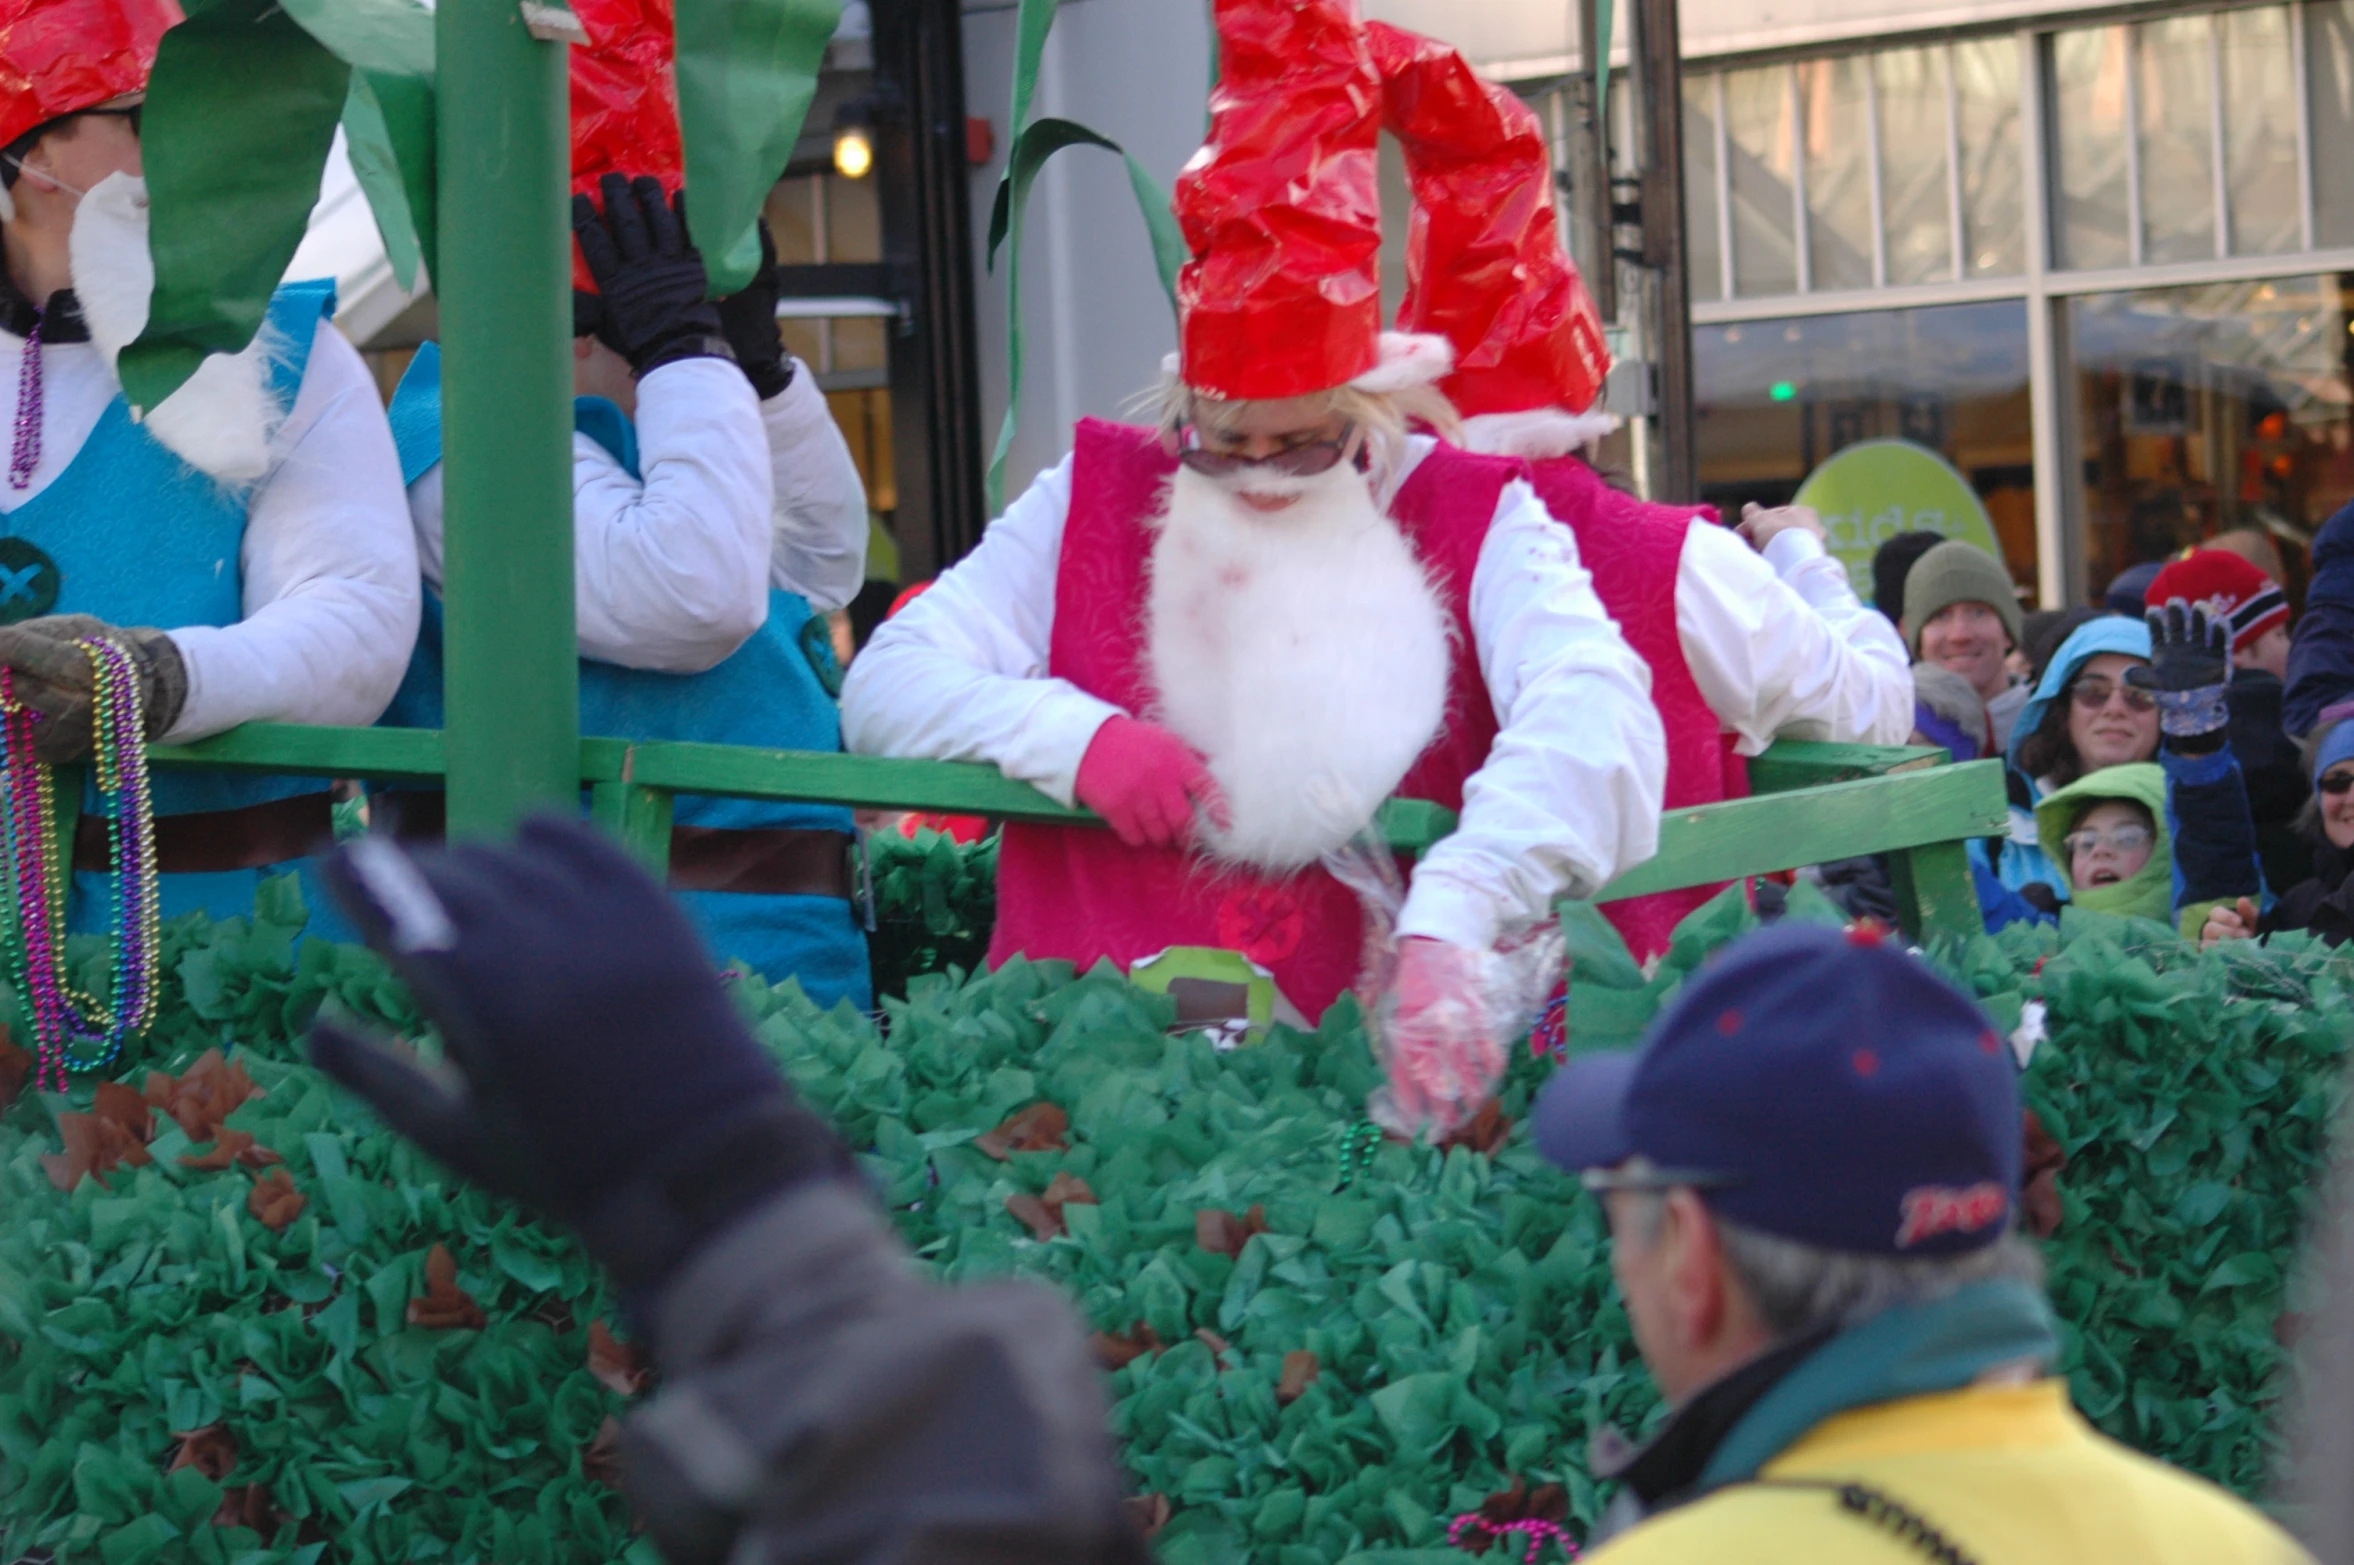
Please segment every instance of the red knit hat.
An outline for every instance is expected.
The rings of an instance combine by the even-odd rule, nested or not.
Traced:
[[[7,0],[0,4],[0,145],[6,145],[47,122],[92,108],[146,87],[163,33],[183,19],[176,0]]]
[[[1215,0],[1221,78],[1212,93],[1210,138],[1179,174],[1173,205],[1193,256],[1179,278],[1181,373],[1186,385],[1219,399],[1275,399],[1354,385],[1391,392],[1440,378],[1449,362],[1444,340],[1382,332],[1378,260],[1380,228],[1376,154],[1381,91],[1354,0]]]
[[[591,41],[570,50],[570,99],[573,190],[601,201],[599,182],[607,173],[657,177],[668,194],[680,190],[685,177],[674,80],[674,30],[671,0],[577,0],[573,8]],[[575,245],[574,288],[594,293],[595,283]]]
[[[2199,549],[2167,564],[2151,582],[2146,595],[2146,605],[2155,610],[2177,599],[2224,615],[2231,627],[2233,653],[2243,652],[2271,628],[2288,623],[2290,609],[2280,587],[2257,566],[2238,555],[2221,549]]]
[[[1508,90],[1482,80],[1461,54],[1446,44],[1376,21],[1366,29],[1383,90],[1383,125],[1400,141],[1415,202],[1407,253],[1407,288],[1399,328],[1443,334],[1455,347],[1455,372],[1442,384],[1458,411],[1467,416],[1551,408],[1584,413],[1598,398],[1611,363],[1598,310],[1558,237],[1547,143],[1535,113]]]

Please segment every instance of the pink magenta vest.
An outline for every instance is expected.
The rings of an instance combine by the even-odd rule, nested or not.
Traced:
[[[1233,949],[1273,972],[1283,995],[1313,1020],[1356,981],[1363,958],[1363,919],[1356,897],[1319,867],[1276,878],[1206,865],[1187,853],[1126,847],[1107,830],[1011,824],[1003,834],[991,966],[1014,956],[1069,959],[1084,969],[1106,957],[1123,969],[1172,945]],[[1070,510],[1061,548],[1048,672],[1132,713],[1152,710],[1145,641],[1151,527],[1175,464],[1150,430],[1087,419],[1077,429]],[[1447,725],[1402,781],[1399,794],[1460,810],[1465,782],[1483,763],[1498,729],[1475,652],[1467,605],[1478,556],[1506,484],[1527,472],[1517,460],[1473,455],[1442,445],[1418,466],[1392,504],[1391,514],[1437,584],[1455,631]]]
[[[1583,460],[1567,456],[1532,464],[1534,488],[1552,516],[1571,529],[1603,605],[1652,672],[1652,696],[1664,727],[1667,751],[1665,807],[1675,809],[1749,795],[1745,762],[1697,686],[1683,653],[1676,619],[1675,594],[1681,551],[1694,518],[1689,510],[1652,504],[1609,487]],[[1605,904],[1604,911],[1639,961],[1667,950],[1676,923],[1723,888],[1721,883]]]

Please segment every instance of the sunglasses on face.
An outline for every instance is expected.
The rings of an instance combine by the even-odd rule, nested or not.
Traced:
[[[1337,438],[1291,446],[1264,458],[1253,458],[1234,453],[1215,452],[1190,443],[1177,454],[1180,462],[1193,472],[1210,478],[1227,478],[1253,470],[1293,477],[1313,477],[1332,470],[1347,454],[1353,430]]]
[[[2076,707],[2089,711],[2097,710],[2107,706],[2114,695],[2122,694],[2127,708],[2137,713],[2147,713],[2156,709],[2157,701],[2153,693],[2138,686],[2119,683],[2106,678],[2086,678],[2075,683],[2072,688],[2072,699]]]
[[[2085,829],[2071,833],[2063,839],[2063,846],[2071,857],[2105,847],[2122,856],[2142,851],[2153,845],[2155,838],[2152,829],[2138,825],[2125,825],[2105,831]]]
[[[2316,786],[2319,792],[2335,797],[2354,789],[2354,771],[2332,770],[2317,781]]]

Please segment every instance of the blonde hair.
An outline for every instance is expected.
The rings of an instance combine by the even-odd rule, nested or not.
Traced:
[[[1324,413],[1342,418],[1358,432],[1369,458],[1368,476],[1378,500],[1386,507],[1409,468],[1411,427],[1418,422],[1451,443],[1461,440],[1462,421],[1452,404],[1434,382],[1390,393],[1372,392],[1347,384],[1322,392]],[[1195,391],[1173,372],[1135,402],[1171,442],[1187,423],[1216,432],[1229,431],[1254,401],[1220,399]]]

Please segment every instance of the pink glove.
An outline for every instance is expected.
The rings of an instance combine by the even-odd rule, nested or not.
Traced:
[[[1484,982],[1482,952],[1429,938],[1409,937],[1400,942],[1395,980],[1389,997],[1382,1041],[1389,1084],[1386,1118],[1397,1121],[1390,1127],[1409,1133],[1425,1128],[1442,1135],[1469,1119],[1492,1094],[1505,1068],[1504,1042],[1494,1034]]]
[[[1078,801],[1104,818],[1123,843],[1133,847],[1182,848],[1190,843],[1195,832],[1197,806],[1223,827],[1227,822],[1226,804],[1204,760],[1189,745],[1158,725],[1116,715],[1099,728],[1081,761],[1075,782]]]

